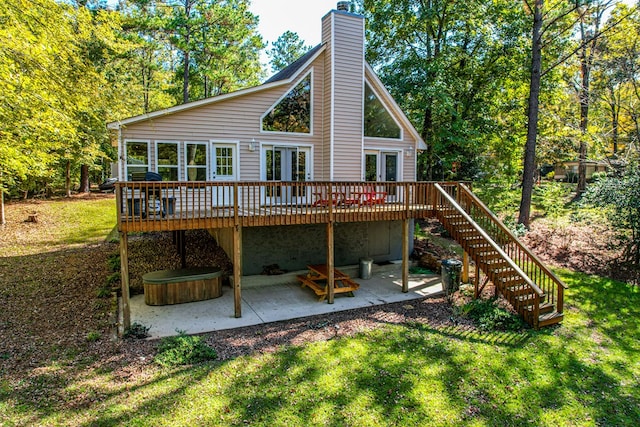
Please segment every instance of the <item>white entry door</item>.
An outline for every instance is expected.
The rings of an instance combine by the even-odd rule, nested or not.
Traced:
[[[212,181],[217,182],[232,182],[237,180],[238,172],[237,145],[232,143],[224,143],[212,142]],[[213,206],[229,206],[233,205],[233,185],[214,186],[212,192]]]

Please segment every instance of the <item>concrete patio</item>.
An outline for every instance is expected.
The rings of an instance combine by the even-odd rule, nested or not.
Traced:
[[[342,266],[338,268],[347,274],[360,284],[359,290],[355,291],[353,297],[346,294],[336,296],[334,304],[329,304],[325,301],[320,302],[317,297],[310,289],[302,288],[296,278],[296,274],[306,274],[305,270],[274,276],[247,276],[242,278],[242,318],[234,318],[233,290],[229,287],[223,287],[223,295],[218,298],[204,301],[173,305],[157,306],[149,306],[144,303],[144,295],[132,296],[130,302],[132,324],[136,322],[148,327],[151,338],[157,338],[175,335],[180,331],[190,334],[195,334],[292,319],[315,315],[423,298],[427,296],[437,296],[443,293],[440,275],[409,274],[409,292],[403,294],[402,290],[401,262],[397,262],[382,266],[373,265],[371,279],[358,279],[358,266]]]

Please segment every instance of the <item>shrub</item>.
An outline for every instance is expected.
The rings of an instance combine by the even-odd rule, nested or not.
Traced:
[[[614,176],[601,178],[589,187],[584,199],[586,203],[603,208],[610,208],[605,210],[612,224],[617,227],[621,235],[621,239],[627,238],[621,262],[634,273],[635,278],[640,268],[640,172],[638,163],[631,163],[626,167],[622,176]]]
[[[160,365],[166,367],[194,364],[216,359],[217,355],[216,351],[207,345],[201,336],[192,336],[186,335],[184,331],[178,331],[180,335],[173,337],[169,337],[162,339],[159,346],[158,353],[153,360]]]
[[[148,332],[150,328],[141,324],[137,322],[133,322],[129,327],[124,330],[123,336],[124,338],[137,339],[143,339],[149,336]]]
[[[119,271],[121,266],[120,254],[115,253],[111,255],[110,255],[107,261],[107,265],[108,265],[110,271],[115,272]]]
[[[499,306],[494,298],[487,300],[478,298],[460,307],[459,312],[462,316],[472,319],[480,329],[487,331],[493,330],[510,331],[514,331],[522,329],[523,323],[521,319],[516,315]]]
[[[101,337],[101,335],[100,333],[95,331],[92,331],[87,334],[86,339],[89,342],[94,342],[98,341]]]

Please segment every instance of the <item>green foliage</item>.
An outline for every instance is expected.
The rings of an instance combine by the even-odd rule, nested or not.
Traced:
[[[552,181],[550,182],[544,182],[536,188],[538,196],[537,204],[543,211],[546,216],[556,221],[565,211],[565,200],[570,191],[568,187],[558,182]]]
[[[150,328],[137,322],[133,322],[128,328],[126,328],[123,334],[123,338],[128,339],[143,339],[149,336],[148,332]]]
[[[163,338],[160,343],[157,354],[153,360],[158,364],[165,367],[169,367],[194,364],[217,359],[217,354],[215,350],[207,345],[203,337],[186,335],[184,331],[180,331],[178,336]]]
[[[495,298],[486,300],[478,298],[473,300],[459,308],[459,315],[472,319],[480,329],[487,331],[499,330],[502,331],[517,331],[522,329],[524,325],[520,317],[497,305]]]
[[[276,41],[271,43],[272,47],[267,53],[268,57],[270,58],[272,71],[277,72],[284,68],[303,55],[313,47],[311,46],[306,46],[304,40],[301,39],[297,33],[288,30],[281,34]]]
[[[120,271],[121,265],[120,253],[114,253],[109,256],[109,257],[107,261],[107,264],[110,271],[115,272]]]
[[[623,260],[634,270],[640,270],[640,170],[637,162],[628,165],[621,176],[613,176],[600,179],[590,186],[584,198],[585,202],[597,207],[608,208],[605,212],[614,226],[619,227],[619,231],[624,235],[629,234],[623,256]]]
[[[87,334],[86,339],[89,342],[94,342],[98,341],[101,337],[101,336],[100,332],[94,331],[92,331]]]

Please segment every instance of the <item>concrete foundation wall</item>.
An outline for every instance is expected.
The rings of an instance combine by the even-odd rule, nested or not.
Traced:
[[[275,264],[280,268],[288,271],[305,269],[308,264],[326,264],[326,224],[317,225],[300,225],[269,227],[249,227],[243,228],[242,266],[244,275],[260,274],[265,266]],[[398,221],[378,222],[344,223],[334,225],[334,244],[335,266],[357,264],[362,257],[371,257],[375,262],[402,259],[402,223]],[[414,239],[410,237],[411,244]]]

